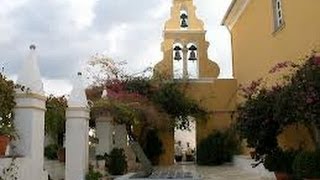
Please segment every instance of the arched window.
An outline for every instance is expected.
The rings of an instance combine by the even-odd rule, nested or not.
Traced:
[[[199,75],[199,65],[198,50],[196,45],[192,43],[191,43],[187,45],[188,51],[187,61],[188,60],[187,66],[188,78],[191,79],[198,79]]]
[[[181,44],[177,43],[175,45],[174,43],[173,50],[173,78],[176,79],[182,79],[183,77],[183,54],[182,50],[183,46]]]
[[[180,13],[180,27],[183,29],[187,29],[189,26],[188,18],[188,14],[186,10],[181,10]]]

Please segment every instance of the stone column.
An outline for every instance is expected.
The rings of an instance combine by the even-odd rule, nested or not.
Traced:
[[[88,149],[89,145],[88,136],[89,136],[88,129],[89,131],[88,121],[90,116],[90,112],[87,103],[87,101],[83,85],[82,84],[82,78],[81,73],[78,73],[78,76],[74,84],[70,97],[68,101],[68,106],[66,114],[66,120],[67,118],[66,127],[66,180],[85,180],[86,173],[88,172]]]
[[[188,49],[186,45],[185,45],[182,50],[183,54],[183,79],[187,79],[188,77],[188,57],[187,59],[188,55]]]
[[[48,178],[46,174],[43,169],[44,153],[44,125],[45,113],[46,109],[45,107],[46,97],[44,96],[43,87],[37,63],[36,54],[36,48],[33,44],[30,47],[30,53],[23,65],[21,73],[18,76],[17,83],[25,88],[20,88],[16,90],[16,102],[14,123],[16,128],[17,133],[19,137],[12,143],[12,152],[15,155],[20,155],[24,156],[27,160],[28,164],[24,174],[23,175],[23,179],[28,180],[32,180],[36,179],[43,180]]]
[[[96,130],[97,138],[99,139],[99,143],[96,146],[96,155],[104,155],[104,153],[110,154],[111,151],[113,147],[112,133],[113,131],[112,117],[110,115],[106,114],[102,114],[101,116],[96,119]]]

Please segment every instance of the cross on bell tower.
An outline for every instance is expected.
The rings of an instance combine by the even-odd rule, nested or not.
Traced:
[[[182,79],[187,80],[191,79],[216,78],[219,74],[219,68],[217,64],[210,60],[209,61],[207,51],[209,44],[205,38],[206,32],[204,29],[204,24],[201,20],[197,18],[196,12],[196,8],[194,5],[193,0],[173,0],[173,5],[171,9],[171,18],[165,23],[164,32],[164,40],[162,44],[162,50],[165,58],[155,67],[155,75],[160,74],[170,79]]]

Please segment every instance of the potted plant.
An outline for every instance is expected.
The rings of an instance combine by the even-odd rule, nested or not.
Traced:
[[[293,162],[297,153],[297,152],[292,150],[290,151],[284,151],[280,149],[276,149],[276,150],[269,154],[265,156],[264,163],[265,168],[272,172],[274,172],[277,179],[278,180],[289,180],[293,178],[292,173],[293,175],[293,170],[292,168]]]
[[[110,153],[109,162],[108,161],[109,167],[109,173],[112,175],[123,175],[127,170],[127,162],[125,153],[123,149],[114,148]]]
[[[293,169],[295,174],[297,178],[301,179],[310,180],[319,180],[320,178],[320,150],[318,150],[314,152],[302,152],[297,155],[294,161],[293,165]]]
[[[6,150],[8,143],[9,145],[10,140],[16,137],[16,133],[13,122],[13,110],[16,104],[14,98],[14,87],[15,87],[13,82],[6,79],[7,78],[0,73],[0,156],[6,155],[5,154]]]
[[[98,169],[103,170],[107,169],[106,168],[107,161],[108,157],[108,154],[106,153],[103,155],[97,155],[96,157],[96,161]]]

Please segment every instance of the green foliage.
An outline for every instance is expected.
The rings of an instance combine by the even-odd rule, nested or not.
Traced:
[[[130,78],[126,80],[125,81],[125,88],[128,92],[133,93],[137,93],[144,96],[149,96],[152,92],[152,87],[150,79],[142,77],[133,77],[135,78]]]
[[[100,172],[94,171],[92,166],[89,166],[89,171],[87,175],[86,176],[86,180],[100,180],[103,176]]]
[[[264,167],[270,171],[273,172],[280,172],[284,173],[293,174],[293,162],[298,153],[297,151],[292,151],[294,150],[288,151],[284,151],[280,149],[278,149],[267,155],[266,156],[264,162]]]
[[[293,167],[295,174],[298,178],[320,178],[320,150],[319,150],[315,152],[302,152],[297,155],[294,161]]]
[[[109,158],[109,164],[108,162],[109,168],[109,173],[113,175],[122,175],[126,172],[127,168],[127,163],[125,154],[123,149],[114,148],[111,152]]]
[[[158,131],[154,129],[152,129],[147,132],[147,134],[146,139],[144,143],[143,150],[148,158],[149,159],[152,161],[153,165],[158,165],[159,156],[163,153],[164,149],[163,148],[163,144],[161,140],[158,135]]]
[[[58,145],[55,144],[51,144],[51,145],[46,146],[44,150],[44,154],[47,159],[52,160],[57,160],[58,158],[58,149],[59,149]]]
[[[45,114],[45,132],[53,139],[54,143],[58,144],[60,146],[64,145],[63,144],[63,138],[65,131],[66,114],[65,116],[67,105],[67,101],[65,97],[64,96],[60,97],[55,97],[51,95],[47,98],[46,105],[47,110]]]
[[[190,120],[189,116],[196,117],[194,118],[204,119],[206,114],[205,110],[201,109],[196,102],[188,98],[179,88],[178,84],[172,83],[166,83],[168,84],[163,84],[152,96],[152,101],[156,104],[160,106],[165,112],[171,116],[174,121],[173,123],[175,128],[184,130],[190,128]]]
[[[5,135],[14,138],[16,137],[16,133],[13,122],[14,115],[13,111],[16,104],[15,102],[14,95],[14,89],[15,87],[13,81],[11,81],[7,80],[5,76],[0,73],[0,135]]]
[[[236,147],[235,141],[234,141],[229,138],[227,133],[223,133],[218,131],[211,134],[206,138],[201,141],[198,147],[197,152],[197,163],[201,165],[206,165],[213,166],[220,165],[226,162],[230,162],[233,160],[233,156],[236,152],[234,147]]]

